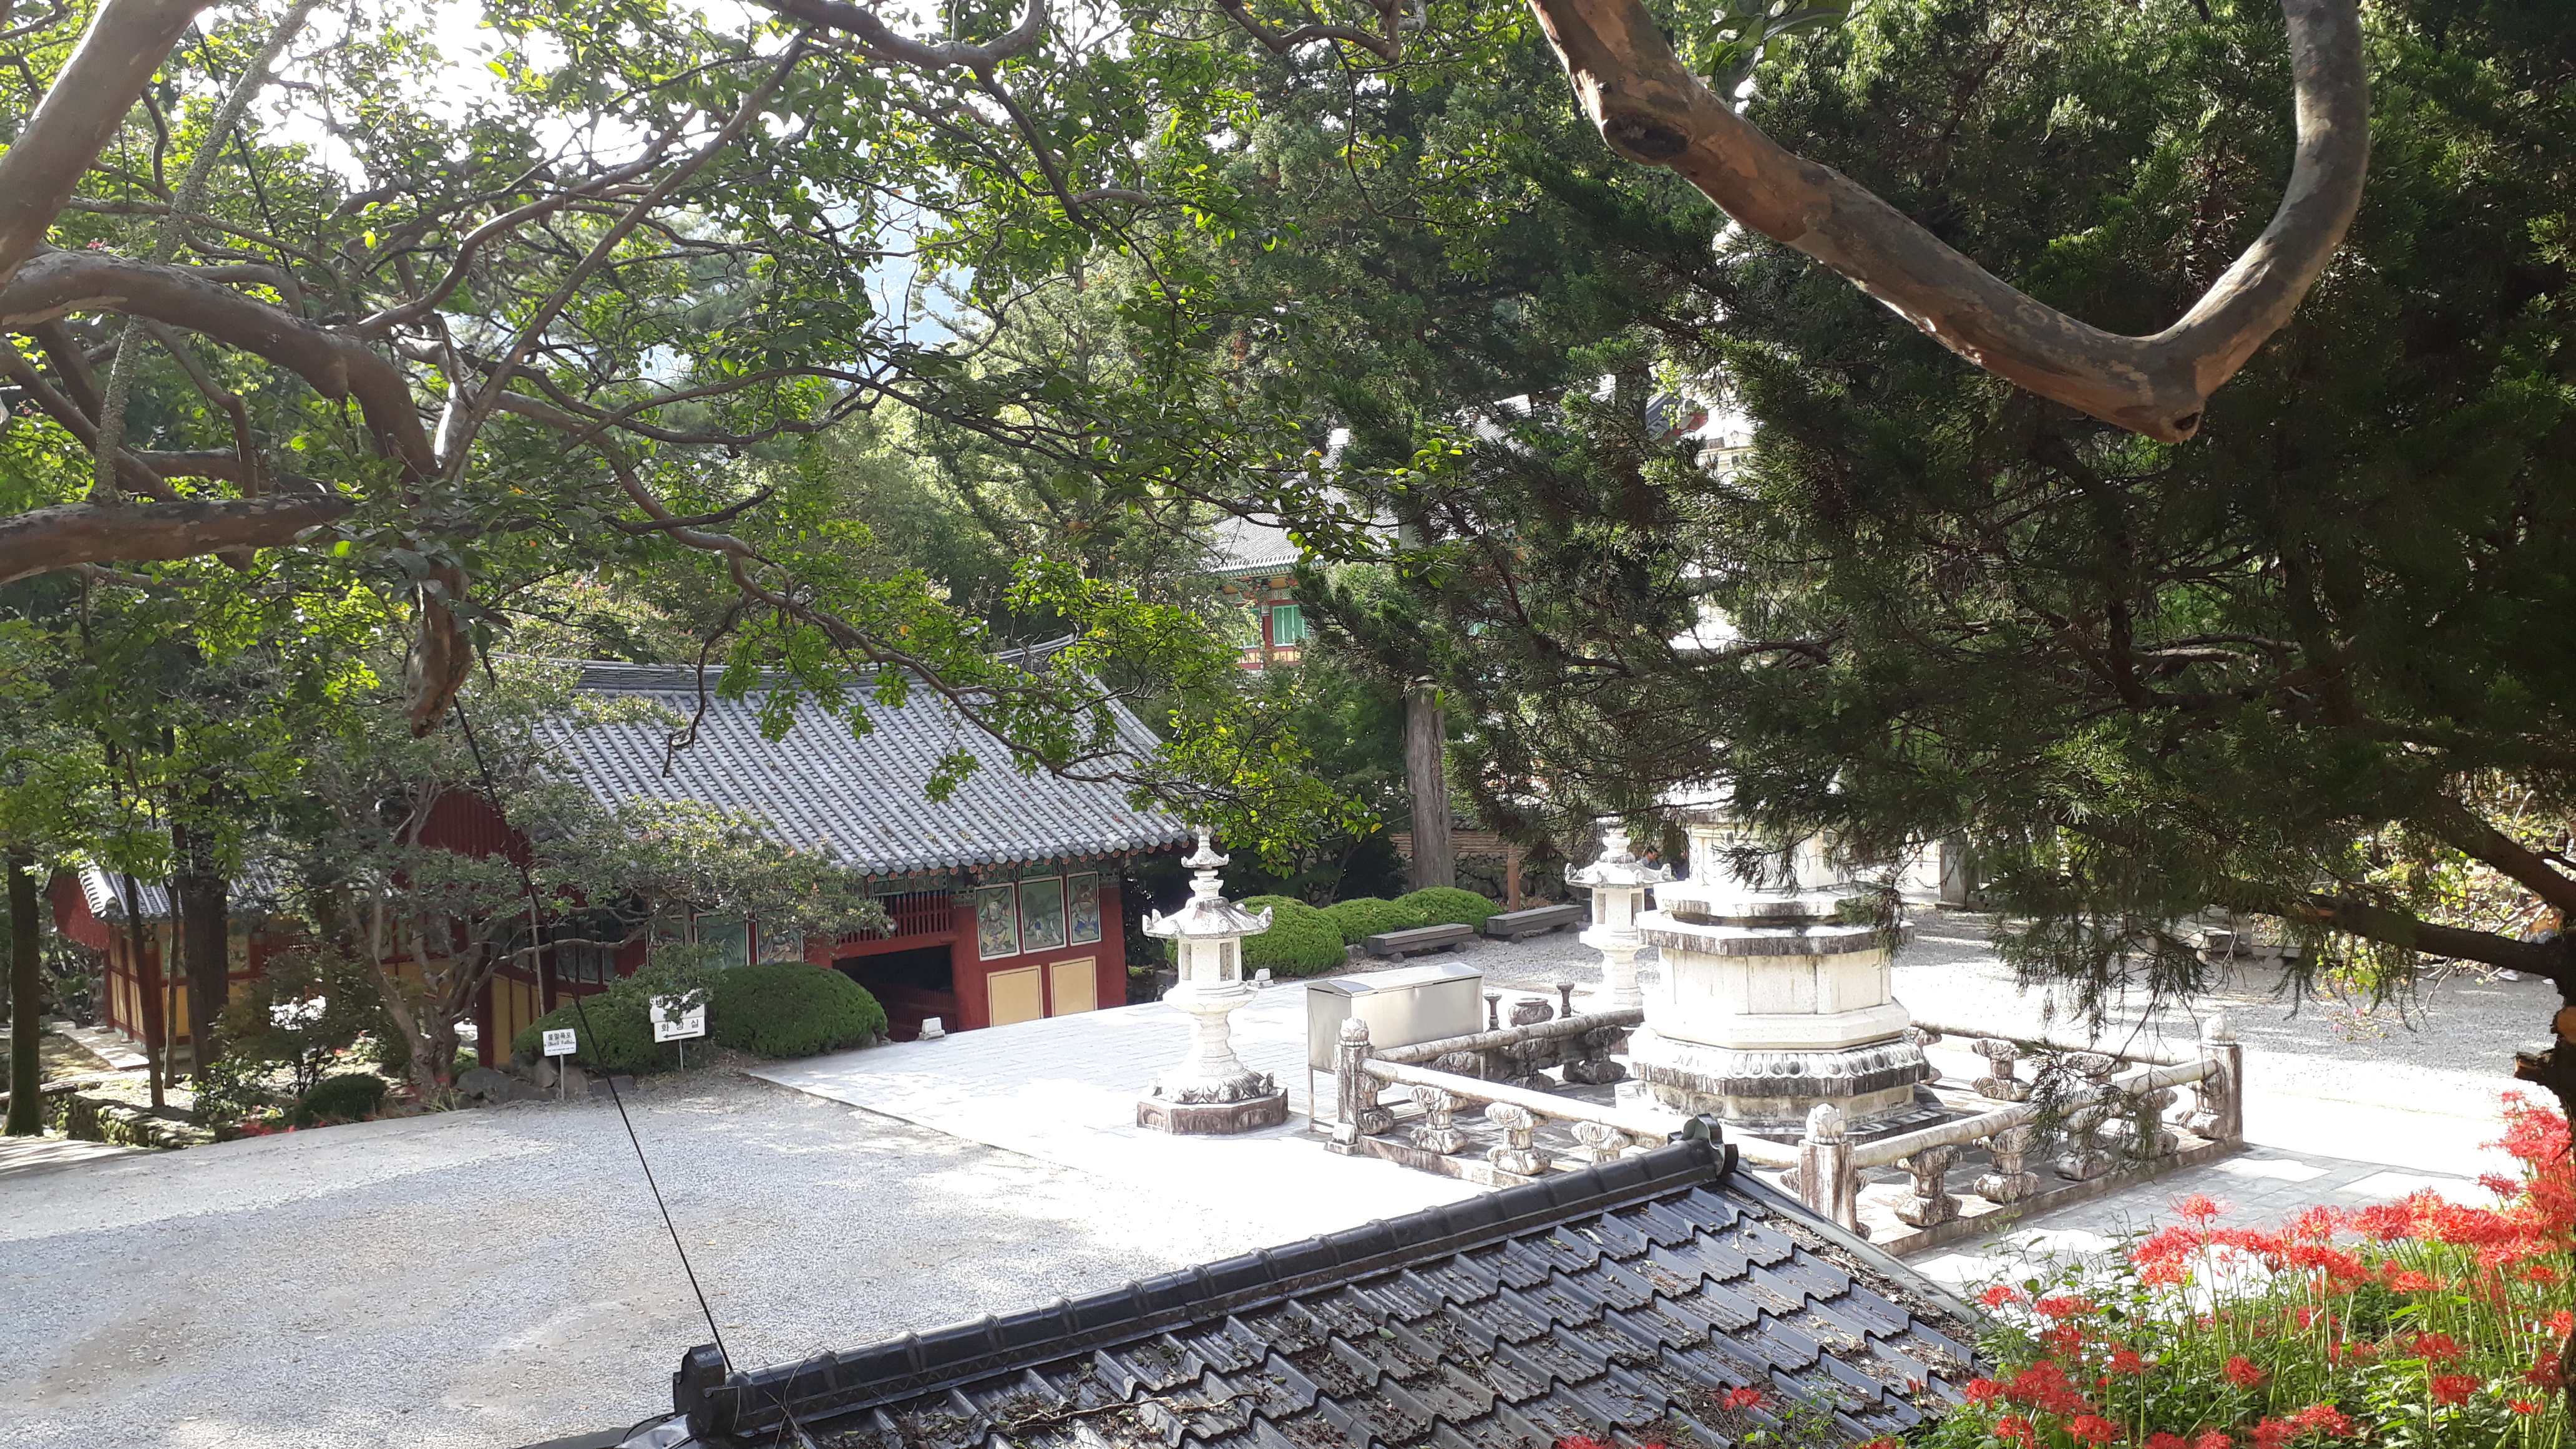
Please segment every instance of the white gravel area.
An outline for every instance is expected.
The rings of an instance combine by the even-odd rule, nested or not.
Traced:
[[[667,1375],[707,1331],[612,1105],[604,1101],[509,1106],[336,1128],[0,1177],[1,1444],[42,1445],[341,1446],[496,1449],[628,1424],[668,1407]],[[701,1073],[630,1097],[636,1127],[737,1362],[764,1365],[1047,1301],[1245,1250],[1260,1236],[1208,1211],[1144,1199],[1115,1184],[748,1079]]]

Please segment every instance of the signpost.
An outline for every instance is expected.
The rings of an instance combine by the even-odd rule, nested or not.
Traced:
[[[543,1054],[550,1059],[569,1056],[577,1052],[577,1032],[573,1029],[547,1029],[543,1034]],[[565,1076],[562,1069],[558,1067],[559,1102],[564,1100],[566,1095]]]
[[[685,1069],[685,1040],[706,1035],[706,1005],[702,1002],[684,1008],[685,996],[656,996],[649,999],[655,1043],[679,1042],[680,1066]]]

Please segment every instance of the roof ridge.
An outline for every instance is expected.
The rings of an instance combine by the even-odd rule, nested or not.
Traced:
[[[1643,1153],[1451,1203],[1136,1281],[1124,1287],[1002,1316],[995,1315],[769,1369],[725,1372],[713,1344],[691,1350],[674,1382],[675,1410],[698,1422],[741,1424],[768,1407],[791,1405],[799,1417],[837,1416],[965,1383],[1016,1364],[1033,1364],[1226,1316],[1487,1245],[1576,1217],[1601,1213],[1688,1188],[1725,1180],[1735,1167],[1735,1152],[1696,1137]]]

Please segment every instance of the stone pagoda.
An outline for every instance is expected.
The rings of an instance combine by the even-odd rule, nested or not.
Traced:
[[[1931,1073],[1920,1047],[1908,1038],[1909,1013],[1891,994],[1890,958],[1909,932],[1902,923],[1849,918],[1845,903],[1859,896],[1820,840],[1766,855],[1757,880],[1739,880],[1736,866],[1757,848],[1744,831],[1715,811],[1686,814],[1691,841],[1689,880],[1657,888],[1660,908],[1639,918],[1639,933],[1660,952],[1661,980],[1628,1047],[1635,1086],[1672,1109],[1709,1114],[1756,1134],[1796,1136],[1815,1106],[1832,1104],[1856,1132],[1885,1131],[1933,1114],[1915,1096]]]

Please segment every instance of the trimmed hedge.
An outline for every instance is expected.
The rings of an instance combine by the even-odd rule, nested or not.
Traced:
[[[571,1059],[585,1067],[612,1073],[634,1073],[671,1069],[680,1059],[676,1044],[657,1044],[653,1041],[647,1003],[638,995],[613,990],[581,999],[578,1009],[569,1001],[529,1025],[512,1041],[514,1057],[532,1062],[542,1055],[542,1033],[549,1029],[575,1029],[578,1048]]]
[[[1325,912],[1294,899],[1280,896],[1256,896],[1241,902],[1245,910],[1256,912],[1268,907],[1274,914],[1270,931],[1243,939],[1244,969],[1248,975],[1266,967],[1277,976],[1310,976],[1332,970],[1348,960],[1341,931]]]
[[[345,1073],[324,1078],[307,1091],[290,1114],[290,1123],[298,1128],[363,1120],[382,1111],[389,1086],[383,1077],[365,1073]]]
[[[1321,909],[1333,921],[1347,944],[1358,944],[1371,935],[1433,924],[1421,910],[1384,898],[1363,897],[1336,902]]]
[[[885,1031],[886,1015],[875,997],[840,972],[802,962],[771,962],[719,970],[710,977],[707,1000],[709,1041],[769,1058],[805,1056],[859,1044]],[[531,1024],[512,1041],[514,1055],[525,1062],[538,1059],[546,1029],[574,1029],[578,1035],[574,1060],[588,1069],[629,1073],[676,1069],[681,1059],[680,1045],[654,1043],[646,991],[613,989],[582,999],[580,1012],[569,1002]]]
[[[1425,918],[1419,924],[1451,924],[1464,925],[1481,931],[1487,919],[1500,910],[1499,904],[1475,892],[1453,887],[1434,887],[1412,892],[1398,899],[1395,904],[1413,908]]]
[[[718,975],[709,997],[708,1029],[715,1043],[772,1058],[807,1056],[863,1043],[885,1031],[886,1014],[872,994],[839,971],[802,962],[773,962],[728,969]]]

